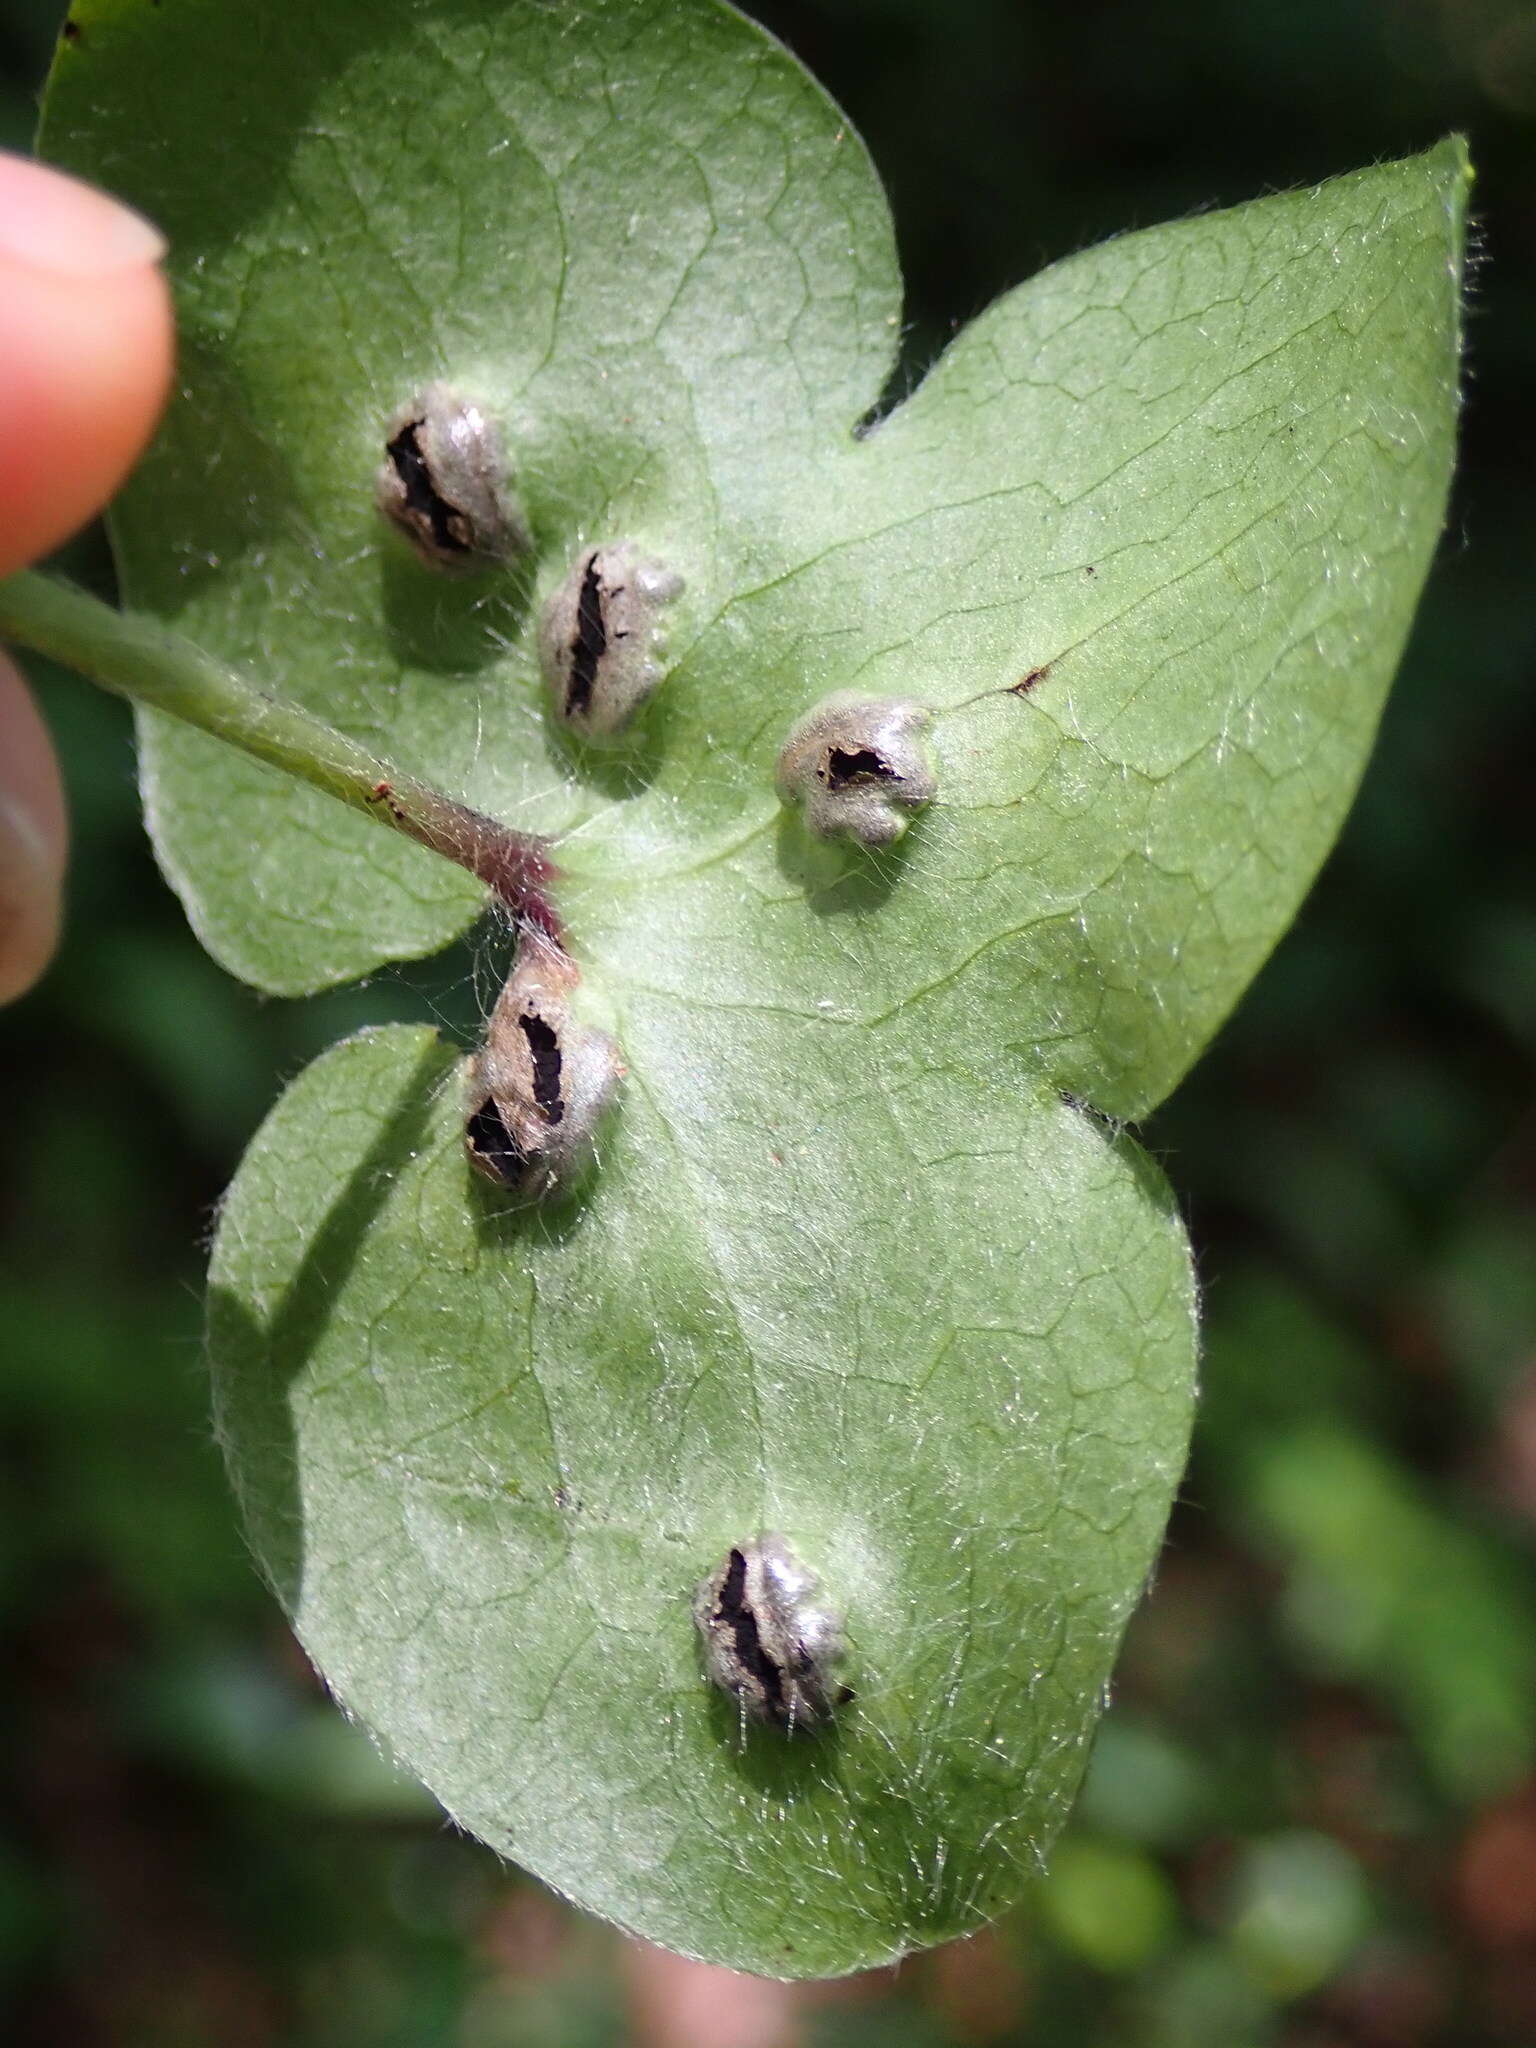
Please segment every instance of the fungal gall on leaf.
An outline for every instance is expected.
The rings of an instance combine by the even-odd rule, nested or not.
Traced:
[[[426,387],[393,415],[386,430],[385,458],[375,477],[375,498],[380,511],[428,566],[453,575],[495,567],[529,551],[532,544],[519,506],[510,491],[500,435],[483,408],[437,383]]]
[[[622,731],[664,678],[666,646],[660,614],[685,588],[682,577],[662,563],[643,557],[631,542],[587,548],[543,609],[539,631],[539,659],[556,713],[565,725],[586,739],[608,740]]]
[[[852,1694],[836,1680],[836,1669],[846,1653],[840,1621],[813,1600],[818,1581],[796,1559],[781,1535],[772,1533],[733,1544],[714,1571],[696,1587],[693,1611],[710,1680],[737,1700],[744,1717],[778,1726],[789,1732],[823,1722]]]
[[[567,954],[544,935],[532,930],[524,934],[515,964],[491,1013],[485,1045],[472,1064],[464,1143],[472,1167],[494,1185],[534,1199],[567,1188],[590,1159],[596,1127],[624,1071],[615,1040],[572,1015],[571,997],[581,977]]]
[[[783,803],[800,806],[807,828],[820,837],[847,837],[872,848],[890,845],[906,831],[912,812],[933,799],[938,788],[922,737],[931,720],[928,710],[913,700],[872,698],[841,691],[825,699],[793,726],[777,758],[776,787]]]

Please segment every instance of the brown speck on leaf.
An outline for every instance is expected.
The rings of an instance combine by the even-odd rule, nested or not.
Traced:
[[[61,31],[62,40],[73,45],[82,39],[82,30],[79,24],[71,18],[66,18]]]
[[[1046,663],[1032,669],[1010,687],[1010,693],[1021,696],[1028,694],[1041,681],[1049,674],[1051,663]]]
[[[1085,575],[1092,577],[1097,575],[1097,568],[1093,565],[1085,565],[1084,570]]]

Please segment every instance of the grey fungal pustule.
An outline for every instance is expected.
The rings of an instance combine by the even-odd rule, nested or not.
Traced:
[[[800,807],[807,827],[820,837],[847,837],[874,848],[889,845],[903,834],[914,811],[934,798],[937,786],[923,739],[931,714],[916,701],[840,692],[826,698],[796,723],[783,744],[777,760],[776,783],[782,801]]]
[[[379,509],[430,567],[453,574],[488,569],[526,553],[532,545],[520,509],[511,491],[499,431],[482,408],[440,384],[431,384],[399,409],[386,426],[383,463],[377,472],[375,494]]]
[[[588,739],[605,740],[620,734],[666,674],[665,610],[684,590],[683,578],[666,565],[643,555],[632,542],[622,541],[586,549],[544,607],[539,626],[539,656],[556,714],[569,729]]]
[[[796,1558],[781,1535],[773,1533],[736,1542],[694,1592],[693,1611],[710,1680],[736,1700],[744,1717],[791,1731],[825,1722],[851,1694],[835,1675],[846,1653],[841,1622],[816,1601],[817,1580]]]
[[[568,1187],[591,1159],[595,1131],[624,1071],[615,1040],[574,1016],[570,1002],[581,977],[570,959],[551,939],[529,932],[491,1015],[483,1048],[472,1064],[465,1128],[466,1151],[473,1168],[496,1186],[536,1199]]]

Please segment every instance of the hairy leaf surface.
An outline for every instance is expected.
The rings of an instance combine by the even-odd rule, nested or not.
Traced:
[[[958,337],[916,392],[863,430],[892,366],[899,293],[885,205],[857,138],[782,49],[713,1],[81,0],[49,94],[49,152],[131,197],[170,229],[184,335],[182,396],[115,519],[126,596],[456,795],[557,840],[561,901],[592,1016],[617,1034],[629,1072],[590,1184],[568,1202],[516,1210],[468,1174],[459,1054],[403,1027],[341,1044],[294,1084],[253,1146],[225,1209],[214,1263],[210,1337],[222,1427],[257,1549],[325,1676],[464,1823],[587,1906],[684,1951],[788,1976],[854,1968],[969,1928],[1017,1895],[1059,1825],[1183,1458],[1195,1327],[1186,1248],[1160,1177],[1117,1127],[1161,1101],[1218,1025],[1292,915],[1348,805],[1439,528],[1451,455],[1465,158],[1459,147],[1108,243],[1013,291]],[[144,720],[145,800],[161,859],[213,953],[262,989],[300,993],[443,945],[479,908],[463,875],[205,738]],[[782,1530],[847,1621],[849,1699],[827,1732],[748,1730],[703,1681],[689,1599],[731,1542]],[[536,669],[536,612],[586,545],[627,539],[682,574],[668,676],[631,743],[599,756],[553,732]],[[389,415],[428,379],[443,379],[499,417],[536,547],[525,568],[445,582],[381,528],[370,494]],[[813,846],[773,794],[774,755],[792,722],[834,688],[929,705],[939,797],[890,853]]]

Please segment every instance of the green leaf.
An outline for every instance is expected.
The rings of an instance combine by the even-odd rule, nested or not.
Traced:
[[[125,598],[480,808],[533,830],[572,833],[570,864],[675,869],[773,816],[771,732],[708,803],[678,811],[670,790],[627,804],[546,732],[524,581],[444,583],[384,532],[371,498],[389,416],[427,381],[446,378],[501,417],[541,556],[539,596],[561,580],[579,538],[635,537],[678,559],[691,585],[675,637],[706,630],[732,671],[729,745],[799,697],[760,660],[742,674],[729,602],[783,569],[787,496],[816,495],[890,371],[900,294],[888,215],[862,147],[800,67],[736,13],[703,0],[608,0],[578,9],[477,0],[327,0],[323,7],[250,0],[161,10],[152,0],[82,0],[50,85],[43,137],[47,153],[133,199],[169,233],[181,331],[180,395],[152,452],[115,507],[113,533]],[[481,893],[462,875],[260,765],[152,713],[142,720],[145,804],[160,857],[206,946],[233,971],[273,993],[299,994],[444,945],[474,917]],[[669,780],[686,780],[702,735],[715,728],[707,681],[688,695]]]
[[[506,1208],[467,1184],[456,1059],[429,1031],[401,1026],[344,1041],[295,1082],[249,1153],[223,1215],[212,1275],[211,1333],[220,1415],[256,1548],[328,1680],[468,1827],[587,1907],[678,1949],[772,1974],[832,1974],[963,1932],[1013,1900],[1067,1811],[1122,1627],[1142,1585],[1183,1460],[1192,1360],[1192,1287],[1181,1232],[1159,1177],[1135,1148],[1027,1078],[1018,1059],[970,1061],[954,1049],[872,1065],[862,1035],[634,996],[617,1018],[634,1071],[589,1203],[556,1215]],[[851,1701],[827,1734],[748,1729],[702,1678],[690,1607],[694,1585],[743,1535],[783,1529],[847,1619]]]
[[[684,1951],[787,1976],[851,1969],[970,1928],[1016,1896],[1059,1825],[1185,1450],[1195,1352],[1189,1260],[1160,1177],[1110,1122],[1151,1108],[1189,1065],[1284,927],[1348,804],[1440,524],[1452,442],[1464,156],[1459,147],[1093,249],[1012,293],[961,335],[913,396],[857,437],[890,367],[898,311],[888,219],[857,139],[782,50],[710,0],[510,6],[489,0],[332,0],[323,8],[89,0],[50,89],[48,147],[168,223],[186,336],[183,396],[116,520],[127,595],[455,795],[560,841],[561,901],[592,1016],[617,1034],[630,1073],[589,1187],[556,1207],[508,1212],[467,1173],[456,1054],[404,1028],[347,1041],[296,1082],[250,1150],[220,1223],[210,1334],[222,1428],[257,1549],[329,1682],[467,1825],[587,1906]],[[443,943],[477,908],[462,876],[202,737],[145,719],[146,796],[160,856],[217,956],[266,989],[306,990]],[[846,1618],[852,1698],[825,1732],[745,1730],[703,1679],[689,1601],[730,1543],[781,1529]],[[426,379],[443,378],[499,415],[536,545],[532,570],[446,584],[379,529],[370,491],[389,414]],[[534,618],[585,544],[629,538],[682,573],[669,673],[632,746],[600,760],[551,734],[536,670]],[[939,796],[890,854],[813,846],[773,794],[774,755],[792,721],[841,687],[928,704]]]

